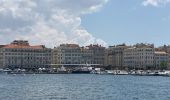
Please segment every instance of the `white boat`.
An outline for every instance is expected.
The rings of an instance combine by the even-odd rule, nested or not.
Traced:
[[[170,76],[170,71],[166,70],[164,71],[160,71],[156,72],[157,74],[155,75],[162,76]]]
[[[106,70],[106,73],[109,74],[114,75],[115,73],[115,71],[113,70]]]
[[[122,70],[116,70],[116,75],[128,75],[129,74],[128,71]]]
[[[4,70],[2,69],[0,69],[0,74],[3,74],[4,72]]]
[[[2,71],[6,72],[11,72],[12,70],[7,68]]]
[[[68,73],[67,69],[63,66],[59,68],[58,67],[57,72],[59,74],[64,74]]]
[[[5,69],[0,69],[0,74],[7,74],[11,72],[12,72],[12,70],[7,68]]]

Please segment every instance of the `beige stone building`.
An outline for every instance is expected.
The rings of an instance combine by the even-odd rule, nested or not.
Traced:
[[[108,65],[122,69],[121,68],[123,67],[124,63],[124,50],[130,47],[131,46],[127,46],[124,44],[119,44],[121,45],[111,46],[107,49],[108,54],[107,52],[108,55],[106,56],[109,57],[105,60],[109,60],[107,61]]]
[[[104,65],[104,56],[105,48],[101,46],[97,45],[91,45],[84,47],[80,47],[79,45],[75,44],[62,44],[59,46],[54,48],[52,52],[53,58],[52,56],[52,60],[53,64],[96,64]],[[74,65],[70,65],[72,66]]]
[[[92,64],[100,64],[100,66],[104,66],[105,64],[105,50],[106,48],[100,45],[91,45],[87,46],[88,48],[88,50],[92,51]]]
[[[154,67],[154,46],[149,44],[138,44],[130,48],[125,49],[124,52],[124,66],[125,66],[131,69],[149,69]]]
[[[36,68],[49,67],[51,63],[51,49],[47,48],[43,45],[37,45],[33,46],[29,45],[28,41],[20,40],[16,40],[11,43],[12,44],[2,45],[0,47],[0,67],[5,68]]]
[[[170,45],[166,45],[162,46],[158,48],[155,49],[158,49],[160,51],[164,51],[169,54],[170,54]]]
[[[88,63],[86,64],[90,64],[94,63],[92,61],[92,52],[93,54],[92,50],[90,50],[86,47],[80,47],[79,45],[75,44],[62,44],[59,46],[54,48],[52,52],[53,57],[52,60],[53,64],[84,64]]]
[[[158,48],[155,48],[160,51],[166,51],[164,52],[168,53],[168,57],[167,66],[169,70],[170,68],[170,45],[166,45],[162,46]]]
[[[167,67],[168,65],[168,53],[167,53],[164,51],[155,51],[154,56],[154,62],[155,68],[160,69],[162,67]],[[163,64],[163,65],[162,66],[162,64]]]

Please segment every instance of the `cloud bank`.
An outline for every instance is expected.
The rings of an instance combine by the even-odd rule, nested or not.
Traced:
[[[161,5],[167,5],[165,4],[170,3],[170,0],[145,0],[142,4],[145,6],[149,6],[149,5],[157,7]]]
[[[101,44],[105,46],[106,42],[101,39],[96,38],[91,34],[82,26],[81,25],[81,17],[87,14],[96,12],[96,11],[100,10],[100,8],[109,0],[71,0],[73,1],[67,0],[0,0],[0,42],[3,43],[8,43],[14,40],[15,39],[22,39],[29,40],[31,43],[36,44],[43,44],[47,45],[51,47],[58,45],[61,43],[78,43],[82,45],[87,45],[91,43],[97,43]]]

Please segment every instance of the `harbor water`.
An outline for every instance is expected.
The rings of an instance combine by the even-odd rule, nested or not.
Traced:
[[[35,74],[37,75],[31,74],[25,74],[27,75],[19,74],[15,75],[9,74],[0,74],[0,100],[170,100],[170,77],[152,76],[133,76],[127,75],[123,76],[109,75],[105,75],[85,74]]]

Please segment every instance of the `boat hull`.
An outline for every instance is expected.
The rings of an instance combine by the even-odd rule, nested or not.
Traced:
[[[72,71],[73,74],[90,74],[91,71]]]

